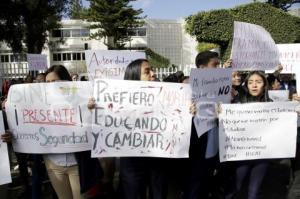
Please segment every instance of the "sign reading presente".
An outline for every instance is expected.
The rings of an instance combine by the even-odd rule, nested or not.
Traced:
[[[47,83],[25,84],[15,85],[10,88],[6,105],[7,116],[10,128],[13,132],[13,147],[16,152],[29,153],[67,153],[88,150],[91,148],[88,136],[90,130],[91,118],[91,113],[87,108],[88,99],[92,94],[92,88],[88,82],[59,82],[55,83]]]

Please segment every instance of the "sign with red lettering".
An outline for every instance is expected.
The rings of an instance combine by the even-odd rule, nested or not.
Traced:
[[[28,67],[30,71],[34,71],[45,70],[48,68],[47,63],[47,57],[46,55],[38,54],[27,54],[27,57]]]
[[[92,129],[93,144],[92,153],[92,157],[108,157],[131,156],[161,157],[178,158],[188,157],[190,138],[192,117],[189,112],[189,108],[191,104],[191,91],[189,85],[172,83],[149,82],[137,81],[111,80],[101,80],[97,79],[94,83],[94,95],[97,105],[93,114]]]
[[[15,151],[25,153],[67,153],[88,150],[91,148],[88,137],[91,121],[91,114],[87,107],[88,100],[92,95],[92,88],[89,82],[57,82],[53,83],[23,84],[11,86],[6,105],[6,109],[9,126],[13,133],[13,146]]]
[[[278,64],[279,66],[279,52],[277,47],[269,32],[266,31],[263,27],[253,24],[234,21],[234,35],[233,39],[231,55],[232,61],[232,68],[239,70],[270,70],[275,69]]]
[[[145,53],[143,52],[139,52],[124,50],[88,50],[84,52],[86,53],[85,54],[87,69],[89,74],[89,80],[93,80],[97,78],[112,79],[124,79],[124,76],[125,70],[128,64],[135,60],[140,58],[145,59]]]

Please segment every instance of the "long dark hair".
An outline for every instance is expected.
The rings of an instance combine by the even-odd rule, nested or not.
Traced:
[[[274,75],[275,74],[269,74],[267,78],[269,86],[269,89],[272,90],[273,88],[272,87],[276,80],[280,83],[280,78],[279,77]]]
[[[54,65],[52,66],[46,71],[45,75],[47,76],[49,73],[54,72],[60,79],[61,80],[73,81],[72,80],[72,79],[67,69],[62,65]]]
[[[137,59],[133,61],[126,67],[124,78],[124,80],[140,80],[141,74],[141,67],[143,62],[148,62],[148,60],[146,59]]]
[[[266,102],[271,101],[271,100],[268,95],[268,88],[269,88],[267,79],[264,72],[260,71],[251,71],[247,76],[245,80],[245,91],[244,95],[241,96],[240,101],[241,103],[254,102]],[[248,87],[248,82],[251,76],[254,76],[252,75],[257,75],[261,77],[263,81],[264,85],[262,94],[256,97],[250,95]]]

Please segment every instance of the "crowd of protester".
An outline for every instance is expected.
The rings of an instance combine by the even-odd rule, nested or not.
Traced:
[[[48,177],[54,190],[52,197],[62,199],[80,198],[119,199],[166,199],[168,195],[168,189],[173,186],[177,187],[175,191],[176,198],[191,199],[203,199],[214,198],[235,199],[245,182],[248,186],[247,199],[257,199],[261,198],[262,185],[271,160],[251,160],[220,163],[217,151],[218,139],[218,126],[198,137],[194,123],[192,125],[189,153],[189,158],[177,159],[147,157],[95,158],[91,158],[89,151],[67,154],[31,154],[15,153],[19,167],[20,177],[25,190],[21,198],[43,198],[42,189],[43,180]],[[268,90],[288,90],[290,94],[290,100],[300,100],[296,92],[296,86],[292,75],[280,74],[282,67],[278,66],[277,70],[272,74],[266,74],[261,71],[242,72],[234,71],[232,77],[231,103],[269,102],[273,101],[268,96]],[[44,73],[38,74],[34,79],[30,75],[23,79],[14,79],[3,82],[2,91],[2,110],[5,115],[5,102],[10,86],[15,84],[53,82],[62,80],[69,81],[88,81],[84,78],[79,79],[77,73],[71,76],[64,66],[57,65],[51,67]],[[125,72],[124,80],[145,81],[159,81],[149,63],[146,59],[138,59],[128,65]],[[298,146],[296,156],[291,161],[292,178],[286,198],[291,199],[300,198],[300,150]],[[207,51],[198,54],[195,60],[196,67],[200,69],[207,68],[212,69],[220,67],[220,59],[218,53]],[[190,78],[179,71],[161,80],[165,82],[182,83],[187,84]],[[1,137],[4,142],[11,143],[11,136],[7,122],[5,122],[6,133]],[[88,108],[92,110],[95,106],[95,99],[89,99]],[[191,104],[190,110],[195,116],[196,110],[195,104]],[[224,65],[229,68],[232,60],[228,60]],[[29,165],[32,170],[32,175],[27,174]]]

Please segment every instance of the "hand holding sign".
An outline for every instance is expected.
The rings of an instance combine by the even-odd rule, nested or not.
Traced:
[[[90,150],[91,146],[89,142],[89,136],[91,125],[91,114],[87,107],[88,96],[91,96],[92,88],[90,82],[57,82],[53,83],[25,84],[11,86],[6,105],[7,115],[9,125],[13,133],[13,147],[16,152],[29,153],[69,153],[81,151]]]
[[[11,143],[12,139],[12,135],[10,131],[6,131],[5,133],[1,134],[1,138],[2,142]]]
[[[232,73],[232,69],[192,69],[190,77],[190,86],[192,87],[193,95],[193,101],[195,101],[197,109],[196,114],[193,120],[199,137],[209,130],[217,126],[216,107],[216,103],[222,102],[229,103],[231,98],[231,92],[230,92],[232,85],[231,79]]]

